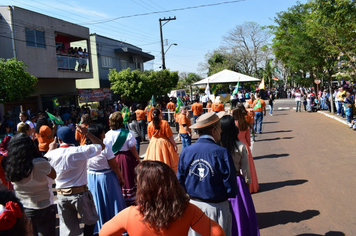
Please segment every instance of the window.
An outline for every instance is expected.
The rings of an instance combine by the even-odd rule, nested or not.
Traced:
[[[103,56],[101,57],[102,63],[102,67],[111,68],[113,68],[113,61],[111,57]]]
[[[40,31],[32,29],[26,28],[25,27],[26,41],[26,45],[28,46],[42,48],[46,48],[45,40],[45,36],[44,31]]]
[[[120,60],[121,66],[121,70],[123,70],[128,68],[128,62],[125,60]]]

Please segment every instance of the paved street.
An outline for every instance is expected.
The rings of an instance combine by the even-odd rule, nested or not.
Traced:
[[[356,211],[355,198],[356,194],[354,173],[356,168],[356,148],[355,143],[356,131],[349,130],[346,125],[319,113],[295,112],[295,105],[294,100],[276,100],[273,117],[267,115],[264,119],[263,133],[257,137],[253,149],[253,153],[261,191],[252,195],[256,210],[262,236],[291,235],[325,235],[329,236],[356,235]]]

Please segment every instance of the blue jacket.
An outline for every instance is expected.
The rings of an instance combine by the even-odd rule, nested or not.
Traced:
[[[215,202],[225,201],[229,198],[234,198],[238,192],[236,176],[236,170],[231,156],[227,149],[216,144],[213,140],[205,138],[199,138],[196,143],[185,148],[180,155],[177,173],[178,180],[182,186],[191,197],[198,198],[204,200]]]

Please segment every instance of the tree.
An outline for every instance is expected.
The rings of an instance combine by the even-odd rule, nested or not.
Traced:
[[[230,55],[233,60],[233,64],[235,64],[236,69],[238,68],[240,72],[250,75],[258,75],[258,68],[260,64],[265,62],[266,55],[265,54],[270,52],[268,50],[264,50],[269,40],[272,35],[267,29],[261,26],[254,22],[245,22],[244,24],[238,25],[233,29],[228,32],[227,36],[224,36],[222,50],[226,52]]]
[[[129,99],[133,101],[148,101],[151,97],[153,95],[157,97],[159,96],[166,95],[171,89],[175,87],[178,81],[178,72],[171,72],[168,70],[154,71],[152,70],[143,72],[138,70],[131,71],[129,67],[128,69],[117,72],[116,69],[111,69],[109,75],[109,80],[111,83],[111,89],[114,93],[119,94],[125,99]]]
[[[25,71],[25,69],[27,66],[24,62],[13,59],[9,59],[5,60],[0,58],[0,103],[10,102],[23,100],[35,91],[35,86],[38,80],[37,78]]]

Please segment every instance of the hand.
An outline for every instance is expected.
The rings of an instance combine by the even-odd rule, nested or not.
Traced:
[[[118,176],[120,186],[123,187],[125,184],[125,180],[121,177]]]
[[[57,137],[54,137],[54,141],[49,144],[49,151],[53,150],[57,148],[58,148]]]
[[[177,145],[174,145],[174,149],[177,153],[178,152],[178,148]]]
[[[88,129],[86,128],[84,124],[80,124],[82,125],[77,125],[76,128],[76,130],[82,134],[86,135],[88,133]]]
[[[190,133],[187,134],[191,137],[193,135]]]

